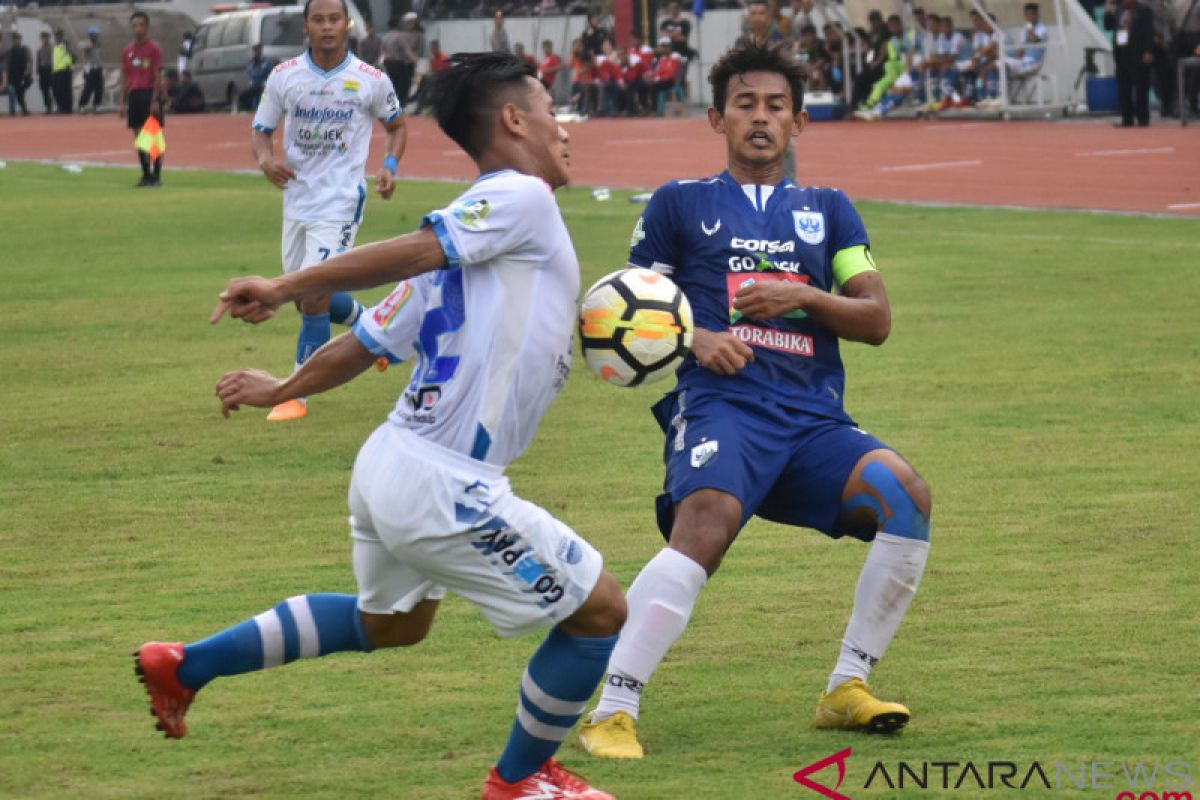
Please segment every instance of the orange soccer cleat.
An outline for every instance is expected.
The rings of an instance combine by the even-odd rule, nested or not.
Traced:
[[[178,667],[184,659],[183,643],[146,642],[135,654],[135,671],[150,697],[152,715],[158,719],[156,726],[168,738],[181,738],[188,732],[184,717],[195,695],[195,691],[186,688],[178,680],[176,675]]]
[[[508,783],[501,778],[493,767],[483,788],[481,800],[616,800],[612,795],[592,787],[579,776],[566,769],[554,758],[548,760],[537,772],[518,782]]]
[[[293,399],[275,406],[267,416],[267,421],[291,421],[304,418],[307,414],[307,406],[306,401],[299,399]]]

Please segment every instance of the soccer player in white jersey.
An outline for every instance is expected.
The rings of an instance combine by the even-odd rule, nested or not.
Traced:
[[[136,655],[159,727],[173,739],[185,735],[184,715],[196,692],[214,678],[271,667],[300,658],[415,644],[425,637],[447,588],[469,599],[504,637],[553,626],[523,674],[512,735],[482,788],[483,800],[612,800],[563,768],[553,757],[600,680],[626,613],[620,588],[592,546],[548,512],[515,496],[502,472],[523,451],[568,374],[579,282],[579,263],[551,191],[568,181],[567,133],[557,124],[552,99],[527,64],[506,53],[455,55],[452,67],[437,76],[432,94],[439,127],[474,159],[481,174],[475,183],[446,208],[427,214],[417,232],[352,250],[322,265],[273,279],[249,278],[232,281],[215,313],[261,322],[287,301],[409,279],[285,381],[251,369],[229,373],[216,386],[225,413],[242,405],[262,406],[340,385],[365,370],[380,355],[403,356],[411,346],[419,357],[411,381],[389,418],[371,435],[358,454],[350,487],[351,533],[358,595],[314,594],[297,596],[195,644],[147,642]]]
[[[253,121],[252,146],[257,163],[269,181],[284,191],[282,255],[284,273],[301,270],[353,247],[367,197],[364,176],[374,119],[380,120],[387,132],[384,162],[376,177],[376,192],[387,200],[395,189],[394,175],[407,139],[402,109],[388,76],[349,53],[346,43],[350,24],[344,0],[307,0],[303,22],[311,47],[303,54],[277,65],[270,75]],[[347,293],[305,298],[297,304],[303,317],[295,358],[296,368],[330,339],[330,322],[353,325],[362,307]],[[306,398],[298,397],[272,409],[267,420],[288,421],[306,417]],[[271,136],[283,123],[283,159],[276,159]]]

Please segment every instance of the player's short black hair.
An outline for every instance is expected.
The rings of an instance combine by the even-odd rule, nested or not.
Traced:
[[[492,132],[492,117],[509,98],[510,90],[526,87],[525,77],[537,78],[534,68],[526,62],[509,53],[489,52],[485,53],[455,53],[450,58],[450,68],[435,74],[432,78],[432,94],[434,114],[440,129],[473,158],[477,158],[487,146]]]
[[[309,14],[309,10],[313,0],[306,0],[303,11],[303,18],[307,20]],[[338,0],[342,6],[344,14],[349,18],[349,12],[346,0]]]
[[[139,10],[132,13],[129,19],[131,23],[136,19],[140,18],[144,20],[149,24],[149,19],[148,14],[144,12]]]
[[[793,114],[799,114],[803,106],[803,93],[806,72],[804,66],[793,58],[783,44],[770,44],[754,37],[726,52],[712,67],[709,74],[709,81],[712,88],[713,107],[723,115],[727,96],[728,84],[733,77],[750,72],[774,72],[784,77],[791,89]]]
[[[1040,8],[1038,3],[1034,2],[1028,2],[1023,6],[1024,11],[1032,11],[1036,13],[1040,13]]]

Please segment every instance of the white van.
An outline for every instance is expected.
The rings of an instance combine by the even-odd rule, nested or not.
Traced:
[[[262,43],[264,56],[276,63],[292,58],[304,50],[303,6],[279,6],[227,12],[206,19],[199,27],[194,37],[189,62],[189,69],[204,95],[207,105],[235,108],[238,95],[248,87],[247,65],[252,57],[252,46]]]
[[[209,17],[202,22],[194,36],[188,68],[203,93],[208,106],[222,106],[235,109],[238,96],[248,87],[247,65],[252,57],[252,47],[257,44],[263,44],[264,56],[276,64],[302,53],[306,46],[302,5],[277,6],[255,3]],[[358,34],[365,28],[362,16],[353,2],[348,2],[351,24],[349,46],[352,51],[356,50]]]

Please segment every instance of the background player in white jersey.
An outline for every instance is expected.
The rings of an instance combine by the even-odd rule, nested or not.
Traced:
[[[358,595],[316,594],[298,596],[203,641],[188,644],[149,642],[136,655],[161,730],[174,739],[187,733],[183,717],[196,692],[210,680],[334,652],[412,645],[424,638],[447,588],[474,603],[503,637],[554,626],[530,661],[520,684],[517,716],[507,745],[484,784],[483,800],[613,800],[563,769],[553,757],[600,680],[626,613],[621,591],[593,547],[550,513],[513,495],[502,470],[529,445],[542,415],[565,381],[569,368],[579,286],[579,264],[551,191],[568,181],[567,133],[557,124],[552,99],[527,64],[508,54],[455,55],[453,68],[438,74],[433,92],[437,124],[475,160],[481,173],[476,182],[448,207],[426,215],[418,232],[352,250],[320,266],[274,279],[251,278],[232,281],[215,313],[261,322],[287,301],[412,277],[284,382],[258,371],[230,372],[216,387],[226,413],[242,404],[262,406],[340,385],[365,370],[378,355],[402,356],[413,346],[419,359],[410,383],[393,412],[360,449],[350,487],[351,531]]]
[[[280,64],[270,74],[253,122],[252,146],[255,157],[266,178],[284,191],[282,254],[284,271],[293,273],[353,247],[367,197],[364,176],[374,119],[380,120],[387,132],[384,163],[376,177],[376,192],[387,200],[395,189],[394,174],[407,140],[401,105],[386,74],[356,58],[347,48],[349,18],[344,0],[307,0],[303,20],[310,47],[304,54]],[[295,360],[297,368],[330,338],[330,321],[352,325],[362,309],[347,293],[306,298],[298,303],[302,319]],[[308,408],[302,396],[275,407],[268,416],[269,421],[286,421],[305,417]],[[283,159],[275,159],[272,135],[283,122]]]
[[[895,731],[910,719],[906,706],[874,698],[865,681],[893,638],[922,577],[929,547],[930,489],[912,467],[885,443],[857,427],[843,408],[845,381],[839,339],[882,345],[890,333],[891,314],[885,287],[870,255],[866,229],[850,201],[836,189],[798,186],[781,174],[786,143],[804,128],[803,67],[779,48],[750,42],[723,55],[710,71],[714,107],[707,110],[711,128],[726,139],[727,170],[708,179],[672,181],[655,191],[635,231],[629,262],[670,274],[688,296],[696,324],[692,354],[678,369],[678,384],[653,410],[665,433],[666,490],[657,500],[659,527],[669,543],[641,571],[628,591],[629,618],[613,654],[600,704],[581,730],[581,744],[595,756],[641,758],[635,727],[643,688],[688,623],[696,599],[751,516],[870,542],[839,656],[816,707],[816,727]]]

